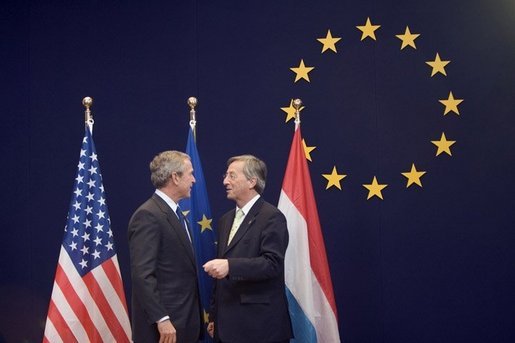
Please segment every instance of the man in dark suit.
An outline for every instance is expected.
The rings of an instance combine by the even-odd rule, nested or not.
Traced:
[[[289,342],[292,333],[284,282],[284,257],[288,242],[288,234],[285,216],[275,207],[259,197],[265,188],[267,168],[264,162],[251,155],[243,155],[230,158],[227,163],[228,168],[223,181],[227,194],[227,198],[235,201],[237,207],[224,215],[219,221],[218,250],[217,258],[206,263],[203,268],[211,276],[216,278],[208,331],[219,342],[241,343],[246,342]]]
[[[196,343],[201,335],[202,325],[195,258],[191,238],[186,221],[177,205],[180,199],[189,197],[194,180],[192,164],[188,155],[177,151],[165,151],[156,156],[150,164],[151,180],[156,189],[154,195],[136,210],[129,222],[128,233],[131,263],[132,291],[132,323],[133,339],[135,343],[159,342],[174,343]]]

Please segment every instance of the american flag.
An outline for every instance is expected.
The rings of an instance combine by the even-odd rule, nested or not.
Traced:
[[[43,342],[130,342],[130,325],[124,291],[111,229],[110,222],[98,159],[89,126],[86,125],[75,181],[57,267],[46,323]]]

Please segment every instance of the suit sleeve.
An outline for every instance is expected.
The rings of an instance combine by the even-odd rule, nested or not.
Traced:
[[[218,222],[218,227],[219,229],[217,235],[217,242],[218,240],[217,249],[217,258],[222,258],[222,251],[224,247],[221,246],[223,232],[225,227],[226,227],[229,216],[225,213]],[[214,278],[212,289],[210,300],[209,322],[212,322],[216,320],[216,292],[218,284],[218,280]]]
[[[259,244],[258,248],[259,252],[257,256],[244,258],[229,258],[229,279],[237,281],[252,281],[272,279],[282,274],[284,270],[284,258],[289,239],[286,220],[283,214],[279,211],[274,211],[271,215],[264,219],[264,223],[257,224],[265,226],[256,231],[261,234],[252,238],[259,241],[251,244]]]
[[[133,286],[133,294],[146,313],[149,319],[149,323],[154,323],[168,314],[160,301],[157,284],[157,277],[156,273],[158,253],[160,246],[160,238],[161,232],[158,221],[154,214],[147,210],[142,210],[136,211],[129,224],[129,244],[131,264],[131,271]]]

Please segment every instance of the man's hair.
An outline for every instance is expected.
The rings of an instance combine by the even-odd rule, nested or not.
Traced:
[[[228,159],[227,166],[236,161],[243,161],[244,163],[243,172],[246,178],[249,180],[256,177],[256,184],[255,189],[258,194],[262,194],[265,188],[266,182],[267,173],[267,169],[266,165],[263,161],[252,155],[247,154],[245,155],[235,156]]]
[[[155,188],[159,189],[167,185],[171,176],[174,172],[181,176],[184,171],[184,161],[191,158],[187,154],[177,151],[164,151],[155,156],[149,165],[151,173],[151,181]]]

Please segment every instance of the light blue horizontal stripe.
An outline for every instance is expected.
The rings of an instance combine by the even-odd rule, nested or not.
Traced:
[[[285,287],[289,306],[290,317],[291,317],[294,334],[294,339],[289,340],[292,343],[316,343],[317,341],[316,332],[315,328],[303,311],[295,298],[288,288],[289,287]]]

